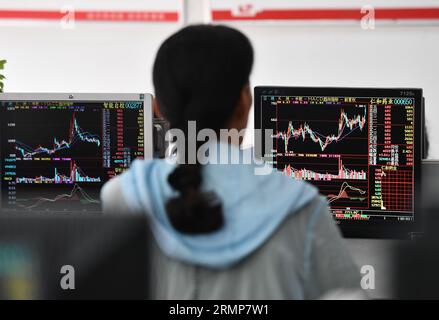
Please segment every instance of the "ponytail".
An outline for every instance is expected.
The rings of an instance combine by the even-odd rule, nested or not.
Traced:
[[[221,200],[212,192],[202,192],[200,189],[202,182],[202,167],[198,164],[181,164],[169,175],[168,181],[171,186],[181,194],[178,197],[172,198],[167,202],[166,207],[169,219],[174,228],[182,233],[191,234],[197,234],[210,233],[216,231],[222,227],[224,222]]]

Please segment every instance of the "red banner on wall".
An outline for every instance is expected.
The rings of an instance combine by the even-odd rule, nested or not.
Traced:
[[[268,1],[254,0],[210,0],[210,6],[211,20],[215,22],[240,21],[299,21],[326,20],[330,21],[357,20],[361,20],[365,14],[373,10],[375,20],[439,20],[439,5],[438,1],[425,0],[372,0],[368,1],[348,0],[334,0],[330,1],[316,0],[299,0],[295,1],[285,0],[272,0]]]
[[[182,22],[183,16],[183,0],[126,0],[122,1],[118,0],[77,0],[73,1],[53,0],[38,1],[28,0],[22,0],[18,2],[14,0],[3,0],[0,4],[0,19],[5,20],[25,20],[58,21],[67,17],[78,22],[88,21],[91,22],[164,22],[173,23]]]

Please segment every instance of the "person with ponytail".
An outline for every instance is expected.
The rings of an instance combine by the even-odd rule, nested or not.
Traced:
[[[148,216],[151,233],[151,293],[153,298],[166,299],[313,299],[337,289],[357,289],[361,286],[359,270],[353,261],[328,210],[326,199],[320,195],[315,187],[303,181],[296,181],[275,171],[267,175],[255,175],[255,164],[219,164],[201,161],[197,156],[201,146],[199,141],[195,142],[195,151],[190,148],[189,124],[196,123],[195,134],[207,128],[219,136],[222,129],[246,129],[252,98],[249,80],[254,58],[253,48],[248,38],[236,29],[217,25],[195,25],[183,28],[164,41],[157,53],[153,68],[153,81],[155,92],[155,112],[166,119],[172,128],[184,133],[186,138],[183,148],[177,144],[176,152],[167,159],[135,160],[128,171],[108,182],[101,191],[101,198],[104,212],[110,214],[144,214]],[[245,157],[239,143],[221,139],[212,143],[214,152],[203,155],[209,160],[216,160],[225,151],[233,150]]]

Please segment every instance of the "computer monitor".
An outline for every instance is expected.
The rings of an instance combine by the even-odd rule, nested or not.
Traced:
[[[148,94],[8,94],[0,94],[0,147],[1,209],[9,211],[66,211],[97,212],[101,210],[99,196],[102,185],[111,178],[127,169],[135,158],[152,158],[152,96]]]
[[[295,87],[255,87],[255,129],[272,129],[272,135],[265,139],[262,133],[262,141],[254,141],[260,150],[264,150],[263,157],[290,178],[308,181],[319,188],[321,193],[326,196],[333,216],[346,236],[363,237],[395,237],[419,230],[421,221],[420,216],[417,212],[422,150],[422,89],[326,88]],[[268,151],[266,139],[270,139],[273,147]]]
[[[17,300],[44,299],[149,299],[150,244],[154,242],[146,220],[146,215],[102,215],[74,213],[66,214],[40,213],[31,212],[19,214],[13,213],[0,215],[0,299]]]

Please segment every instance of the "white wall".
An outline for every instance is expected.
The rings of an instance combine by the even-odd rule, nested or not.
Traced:
[[[131,92],[153,92],[152,79],[152,65],[158,47],[165,38],[182,26],[178,24],[154,23],[145,24],[139,23],[109,23],[77,22],[72,30],[62,28],[61,22],[2,22],[0,26],[0,59],[8,60],[5,72],[7,79],[5,83],[5,92],[116,92],[120,93]],[[203,17],[204,4],[198,0],[181,0],[189,4],[184,19],[193,22],[201,21]]]
[[[5,74],[7,78],[5,82],[5,91],[16,92],[137,92],[152,91],[151,74],[151,67],[156,50],[165,37],[175,30],[175,26],[165,25],[144,26],[135,24],[125,25],[99,24],[78,24],[75,30],[66,30],[55,24],[24,27],[0,27],[0,56],[7,60]]]

